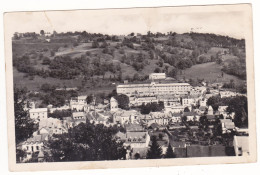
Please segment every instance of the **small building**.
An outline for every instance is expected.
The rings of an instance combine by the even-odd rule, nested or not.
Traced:
[[[237,136],[235,135],[234,137],[233,144],[235,152],[235,155],[238,156],[248,156],[249,154],[249,136]]]
[[[152,73],[149,75],[149,79],[151,80],[155,80],[166,79],[166,74],[164,73]]]
[[[113,97],[111,97],[110,102],[110,110],[113,111],[117,111],[118,109],[118,104],[117,100]]]
[[[147,131],[145,132],[127,132],[125,133],[119,132],[116,134],[116,138],[124,142],[124,146],[130,146],[132,148],[148,148],[150,140],[150,137]]]
[[[84,109],[85,104],[87,103],[86,100],[87,96],[77,96],[79,97],[75,97],[71,98],[70,102],[70,106],[71,110],[76,111],[83,111]]]
[[[43,149],[44,147],[45,142],[49,140],[48,134],[38,134],[40,135],[36,135],[28,139],[24,142],[22,144],[22,151],[23,149],[26,153],[27,154],[24,160],[28,160],[32,158],[32,154],[35,153],[36,153]]]
[[[235,130],[235,126],[234,122],[230,119],[222,119],[220,120],[222,129],[222,133],[227,133],[232,131]]]
[[[187,118],[187,121],[199,121],[200,117],[200,115],[199,115],[195,112],[185,112],[182,114],[184,115],[182,116]]]
[[[46,108],[33,108],[35,109],[30,109],[29,112],[30,118],[36,121],[41,121],[39,120],[47,119],[48,117],[48,109]]]

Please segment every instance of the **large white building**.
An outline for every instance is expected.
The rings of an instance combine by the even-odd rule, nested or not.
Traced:
[[[117,88],[117,93],[120,94],[124,94],[130,96],[135,95],[144,96],[163,95],[175,94],[176,95],[187,95],[191,88],[190,84],[186,83],[157,83],[153,82],[149,84],[128,84],[118,85]]]
[[[47,111],[48,112],[47,108],[34,108],[29,110],[30,117],[31,119],[41,121],[39,120],[47,119],[48,117]]]
[[[71,98],[70,102],[70,106],[71,110],[78,111],[83,111],[86,103],[87,103],[86,100],[87,96],[77,96],[79,97],[75,97]]]
[[[166,79],[166,74],[164,73],[152,73],[149,75],[149,79],[152,80],[165,79]]]

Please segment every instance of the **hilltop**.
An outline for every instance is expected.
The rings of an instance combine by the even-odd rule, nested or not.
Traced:
[[[23,86],[26,84],[29,90],[39,90],[42,84],[49,83],[58,87],[77,87],[83,91],[87,90],[89,91],[103,89],[113,89],[117,83],[122,83],[124,79],[133,82],[140,82],[147,81],[149,74],[153,72],[165,72],[167,76],[172,77],[180,81],[184,79],[196,81],[198,77],[210,81],[214,81],[223,71],[228,78],[220,81],[225,82],[232,79],[239,83],[246,79],[245,56],[245,41],[229,37],[212,34],[190,33],[179,34],[170,32],[166,34],[149,32],[145,35],[137,34],[132,33],[126,36],[112,36],[100,34],[92,34],[85,32],[80,32],[56,33],[45,35],[43,30],[42,34],[30,33],[14,33],[12,46],[13,50],[14,82],[15,86]],[[214,67],[215,74],[209,75],[207,70],[209,70]]]

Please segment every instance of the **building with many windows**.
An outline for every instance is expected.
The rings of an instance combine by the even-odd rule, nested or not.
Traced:
[[[149,75],[149,79],[152,80],[165,79],[166,79],[166,74],[164,73],[152,73]]]
[[[187,95],[190,91],[191,87],[190,84],[186,83],[160,83],[152,82],[149,84],[126,84],[118,85],[117,88],[117,93],[120,94],[124,94],[130,96],[134,96],[136,95],[141,96],[145,96],[164,95],[172,94],[177,95]]]
[[[29,112],[30,118],[34,120],[39,121],[45,119],[49,118],[48,117],[48,113],[47,115],[48,111],[47,108],[32,108],[34,109],[30,109]]]

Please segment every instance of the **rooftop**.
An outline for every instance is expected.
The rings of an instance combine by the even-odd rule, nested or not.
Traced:
[[[29,112],[31,113],[32,111],[32,113],[43,112],[47,112],[48,111],[47,108],[33,108],[32,110],[31,108]]]

